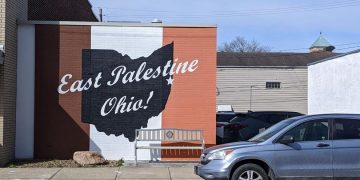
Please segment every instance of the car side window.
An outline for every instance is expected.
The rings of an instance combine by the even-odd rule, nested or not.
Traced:
[[[291,136],[293,137],[295,142],[306,141],[311,141],[328,140],[329,138],[329,122],[326,118],[326,120],[315,120],[303,123],[297,126],[291,130],[287,132],[284,136]]]
[[[360,139],[360,120],[350,119],[335,119],[334,124],[334,140],[355,139]]]

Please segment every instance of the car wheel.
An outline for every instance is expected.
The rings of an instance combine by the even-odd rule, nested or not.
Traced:
[[[233,174],[231,180],[269,180],[269,179],[266,172],[265,173],[264,169],[259,166],[255,164],[244,164],[237,168]]]

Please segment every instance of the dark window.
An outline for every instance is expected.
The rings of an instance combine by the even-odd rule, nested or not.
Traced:
[[[334,129],[335,133],[334,134],[334,140],[347,139],[360,139],[360,120],[348,119],[336,119],[334,123]]]
[[[328,120],[315,120],[317,121],[312,121],[301,124],[298,126],[287,132],[284,136],[288,135],[293,137],[295,141],[295,142],[304,141],[311,141],[328,140],[329,138],[329,125]]]
[[[279,114],[275,115],[270,116],[269,120],[268,118],[269,123],[274,124],[275,124],[283,120],[288,118],[287,114]]]
[[[230,123],[237,122],[241,122],[249,118],[251,118],[251,116],[243,115],[239,115],[230,120]]]
[[[228,122],[235,117],[236,117],[236,114],[217,114],[216,117],[216,122]]]
[[[281,87],[281,83],[279,82],[266,82],[266,88],[269,89],[280,89]]]
[[[253,117],[260,120],[264,122],[266,122],[271,115],[272,114],[255,114],[251,116]]]

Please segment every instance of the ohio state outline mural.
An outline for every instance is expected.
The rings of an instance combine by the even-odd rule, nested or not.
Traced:
[[[93,124],[99,132],[103,132],[108,135],[112,134],[116,136],[124,135],[131,143],[135,138],[135,129],[146,128],[148,124],[149,119],[157,116],[165,109],[167,101],[171,92],[171,88],[174,82],[174,74],[180,74],[195,71],[198,67],[198,60],[187,61],[180,63],[173,57],[174,47],[174,42],[160,48],[154,51],[150,56],[133,59],[124,53],[124,55],[114,50],[94,49],[84,49],[82,53],[82,79],[73,81],[71,74],[67,74],[62,77],[58,89],[59,95],[66,95],[67,93],[82,92],[81,113],[82,122],[86,123]]]

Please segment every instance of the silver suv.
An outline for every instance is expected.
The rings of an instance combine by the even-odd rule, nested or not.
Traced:
[[[339,178],[360,179],[360,115],[350,114],[326,114],[322,115],[315,115],[294,117],[280,122],[254,137],[248,141],[220,145],[206,149],[201,156],[201,162],[195,168],[195,173],[205,179],[259,180],[292,179],[335,179]]]

